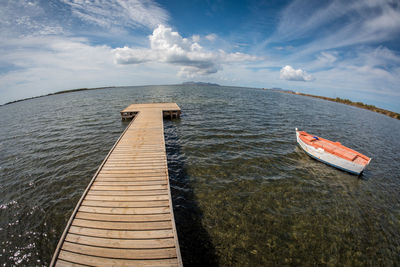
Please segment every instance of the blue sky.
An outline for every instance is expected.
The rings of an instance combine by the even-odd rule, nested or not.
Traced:
[[[200,81],[230,85],[254,87],[276,87],[325,96],[347,98],[400,112],[400,5],[398,0],[322,1],[309,0],[275,1],[201,1],[85,0],[1,0],[0,8],[0,104],[10,101],[72,88],[180,83],[186,81]]]

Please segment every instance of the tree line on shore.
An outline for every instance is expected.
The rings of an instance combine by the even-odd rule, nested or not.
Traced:
[[[334,98],[327,97],[314,95],[295,92],[288,90],[282,91],[284,92],[292,94],[307,96],[326,100],[345,104],[350,105],[369,110],[386,115],[393,118],[398,119],[400,120],[400,114],[395,112],[390,111],[385,109],[379,108],[373,105],[365,104],[361,102],[354,102],[348,99],[343,99],[338,97]]]

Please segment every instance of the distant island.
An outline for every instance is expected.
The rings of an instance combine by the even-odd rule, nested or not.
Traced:
[[[400,120],[400,114],[395,112],[376,107],[377,106],[365,104],[361,102],[354,102],[348,99],[344,99],[337,97],[338,98],[333,98],[327,97],[308,94],[303,93],[295,92],[291,90],[285,90],[278,88],[273,88],[269,90],[277,91],[290,94],[299,95],[310,97],[317,98],[334,102],[336,102],[361,108],[386,115],[393,118],[398,119]]]
[[[187,82],[183,82],[182,85],[195,85],[210,86],[220,86],[220,85],[215,83],[199,82],[189,81]]]

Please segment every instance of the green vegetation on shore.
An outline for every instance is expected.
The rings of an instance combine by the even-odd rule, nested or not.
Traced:
[[[327,97],[308,94],[290,91],[291,90],[279,90],[282,92],[292,94],[305,96],[317,98],[330,101],[341,103],[369,110],[375,112],[383,114],[393,118],[398,119],[400,120],[400,114],[395,112],[376,107],[377,106],[365,104],[361,102],[354,102],[348,99],[344,99],[337,97],[338,98],[333,98]]]

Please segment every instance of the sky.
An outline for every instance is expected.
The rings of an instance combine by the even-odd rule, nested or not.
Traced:
[[[318,95],[345,98],[400,112],[400,2],[396,0],[307,0],[234,1],[188,0],[33,0],[0,0],[0,104],[11,101],[69,89],[114,86],[173,84],[189,81],[209,82],[224,85],[263,88],[280,88]]]

